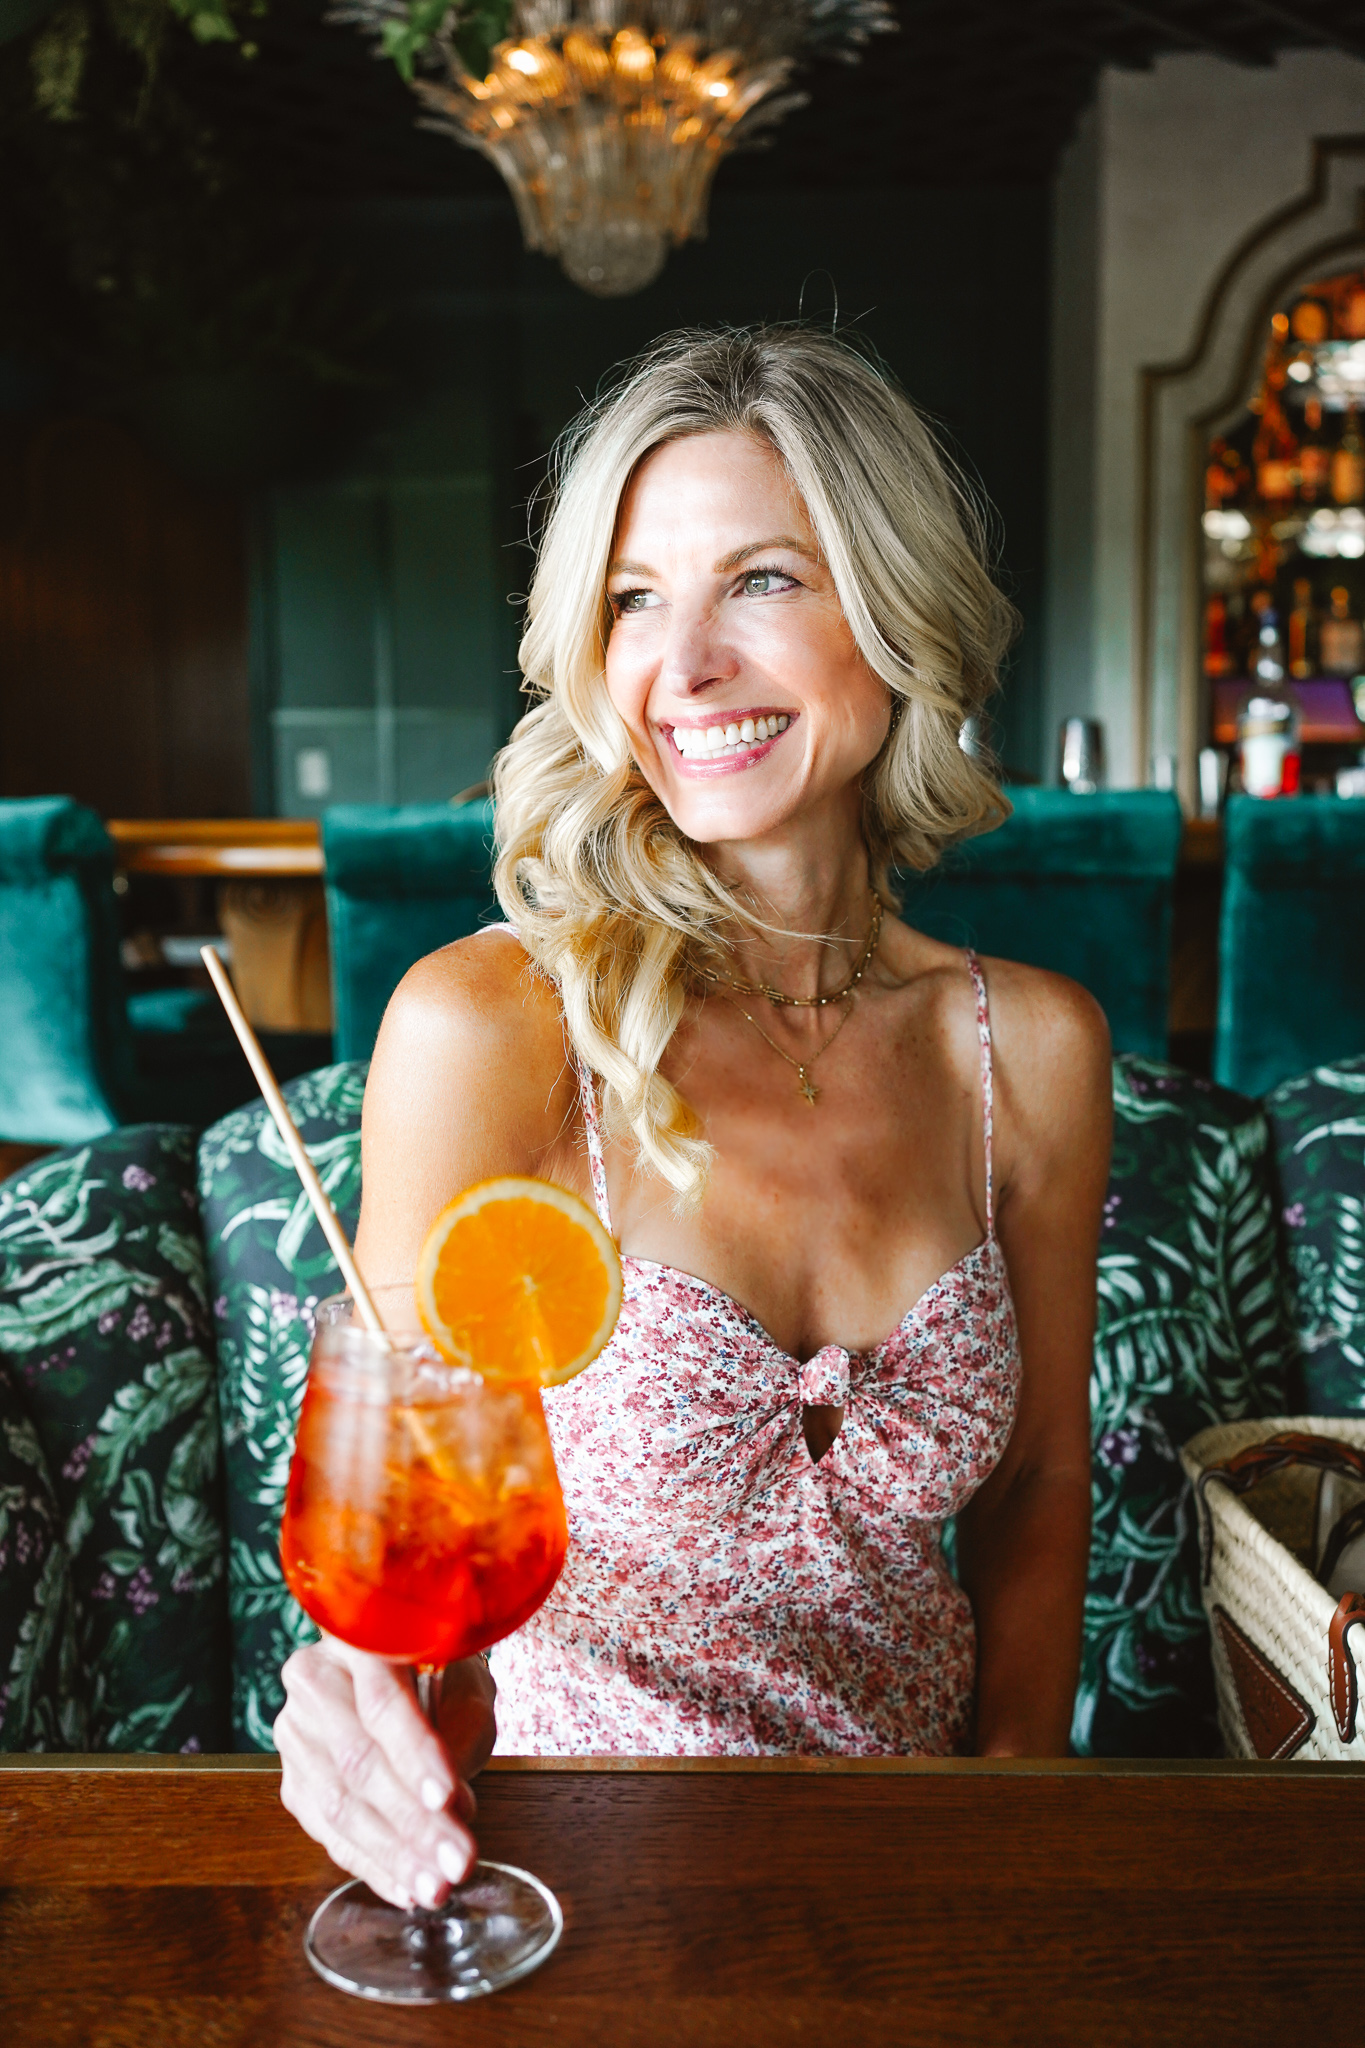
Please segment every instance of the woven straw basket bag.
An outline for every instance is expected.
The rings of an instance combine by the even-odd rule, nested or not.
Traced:
[[[1355,1496],[1365,1496],[1365,1420],[1334,1417],[1248,1421],[1212,1427],[1192,1438],[1180,1456],[1194,1486],[1200,1533],[1204,1603],[1209,1617],[1221,1730],[1230,1756],[1365,1761],[1365,1711],[1360,1698],[1365,1667],[1365,1584],[1334,1597],[1301,1560],[1314,1558],[1323,1475],[1330,1474]]]

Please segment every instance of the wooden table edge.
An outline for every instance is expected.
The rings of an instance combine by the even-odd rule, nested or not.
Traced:
[[[1339,1778],[1365,1780],[1365,1763],[1352,1761],[1217,1759],[1063,1759],[872,1757],[646,1757],[574,1756],[495,1757],[484,1767],[487,1773],[537,1773],[867,1776],[989,1778],[999,1776],[1094,1778],[1152,1777],[1193,1778]],[[0,1777],[13,1773],[153,1773],[177,1775],[278,1775],[280,1759],[272,1753],[202,1755],[47,1753],[0,1754]]]
[[[258,819],[106,820],[106,829],[115,845],[116,864],[123,871],[148,874],[217,876],[226,879],[289,879],[322,877],[325,869],[317,819]]]

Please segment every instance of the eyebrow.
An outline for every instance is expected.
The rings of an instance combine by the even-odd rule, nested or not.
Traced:
[[[781,535],[747,544],[722,558],[714,565],[714,573],[725,573],[737,567],[752,556],[778,548],[796,553],[808,560],[817,560],[818,556],[811,553],[800,539],[787,535]],[[628,559],[617,559],[610,564],[607,573],[609,577],[618,574],[633,574],[657,579],[657,572],[647,565]]]
[[[724,573],[737,567],[752,555],[766,552],[772,549],[782,549],[800,554],[804,559],[814,560],[818,559],[808,551],[801,540],[788,535],[779,535],[737,549],[717,562],[715,566],[716,573]]]

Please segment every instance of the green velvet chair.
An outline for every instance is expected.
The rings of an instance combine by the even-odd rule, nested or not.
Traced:
[[[115,1100],[133,1079],[132,1049],[122,997],[112,879],[112,846],[97,815],[65,798],[53,797],[0,803],[0,1045],[0,1137],[41,1144],[79,1141],[112,1129],[119,1121]]]
[[[114,847],[96,813],[64,796],[0,801],[0,1138],[42,1145],[81,1142],[128,1122],[163,1120],[204,1126],[255,1092],[249,1072],[210,994],[194,990],[166,990],[128,997],[119,954],[118,918],[113,886]]]
[[[1018,788],[1009,792],[1015,811],[1003,827],[954,848],[928,876],[899,876],[907,920],[936,939],[1065,974],[1090,990],[1107,1014],[1115,1051],[1159,1058],[1167,1051],[1172,894],[1183,824],[1175,795],[1153,791],[1114,791],[1079,797],[1065,790]]]
[[[1217,1079],[1244,1092],[1260,1094],[1304,1070],[1365,1053],[1365,802],[1313,797],[1269,801],[1235,796],[1228,804],[1225,823],[1225,880],[1220,933],[1220,985],[1213,1068]]]
[[[322,825],[332,962],[335,1058],[369,1058],[388,1000],[408,969],[421,957],[500,916],[491,885],[492,803],[484,798],[460,805],[338,806],[324,813]]]

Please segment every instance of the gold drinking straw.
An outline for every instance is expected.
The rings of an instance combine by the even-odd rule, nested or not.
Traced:
[[[363,1323],[373,1332],[382,1333],[382,1322],[357,1267],[349,1241],[315,1169],[285,1103],[279,1086],[252,1028],[242,1010],[230,980],[214,947],[204,946],[199,954],[220,998],[316,1216],[339,1267]]]

